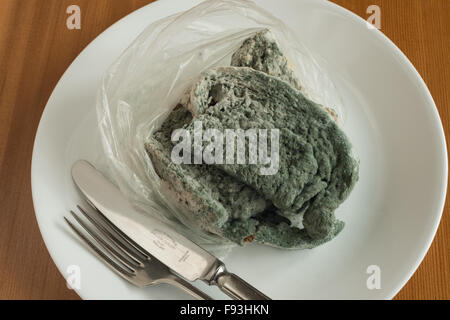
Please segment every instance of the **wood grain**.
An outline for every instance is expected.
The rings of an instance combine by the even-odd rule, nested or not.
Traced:
[[[49,97],[59,78],[84,47],[110,25],[129,13],[153,1],[143,0],[1,0],[0,7],[0,225],[0,299],[80,299],[73,291],[67,289],[63,278],[59,273],[46,250],[35,219],[31,197],[30,180],[31,155],[34,137],[42,112]],[[429,87],[438,107],[448,139],[450,93],[448,86],[450,79],[450,0],[333,0],[344,7],[367,19],[366,8],[373,4],[380,5],[382,14],[382,31],[398,45],[416,67]],[[449,279],[450,271],[449,241],[450,233],[449,208],[447,203],[442,221],[435,240],[425,259],[413,277],[398,295],[397,299],[450,299]],[[68,30],[66,26],[66,8],[73,4],[80,6],[82,13],[82,30]]]

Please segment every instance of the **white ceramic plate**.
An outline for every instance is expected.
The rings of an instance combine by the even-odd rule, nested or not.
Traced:
[[[287,23],[315,54],[328,61],[328,70],[335,79],[343,95],[346,114],[344,129],[355,146],[361,161],[360,180],[351,196],[337,211],[337,215],[346,222],[346,227],[336,239],[313,250],[299,251],[284,251],[255,245],[234,250],[225,261],[229,268],[243,277],[274,299],[351,299],[388,299],[393,297],[413,274],[429,248],[439,223],[446,193],[447,173],[447,157],[445,140],[439,116],[431,96],[419,74],[397,47],[378,31],[367,28],[364,21],[348,11],[329,2],[316,0],[285,0],[282,5],[276,0],[258,0],[259,4]],[[81,287],[76,291],[84,299],[180,299],[189,297],[175,288],[160,286],[143,289],[134,288],[111,272],[76,240],[63,221],[63,216],[80,201],[70,178],[70,166],[78,158],[92,160],[99,146],[94,107],[97,87],[105,70],[149,23],[173,13],[187,9],[198,3],[198,0],[164,0],[149,5],[129,15],[108,29],[89,45],[72,64],[58,83],[44,111],[36,137],[32,163],[32,191],[36,215],[42,235],[51,255],[62,274],[67,278],[69,265],[78,265],[81,271]],[[377,265],[381,272],[381,288],[369,290],[366,284],[368,266]],[[215,298],[225,297],[217,290],[199,285]]]

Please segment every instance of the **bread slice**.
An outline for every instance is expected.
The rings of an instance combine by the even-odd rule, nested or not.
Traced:
[[[352,148],[345,134],[327,112],[319,105],[309,100],[299,91],[286,82],[250,68],[222,67],[205,72],[191,90],[190,99],[187,107],[196,121],[201,121],[205,128],[213,128],[223,132],[227,129],[265,129],[276,128],[280,130],[280,160],[278,173],[269,176],[260,174],[262,165],[216,164],[214,165],[243,183],[251,187],[264,197],[271,201],[277,209],[291,213],[303,212],[304,207],[308,207],[304,214],[303,225],[311,239],[328,239],[336,230],[341,229],[343,224],[334,217],[334,210],[347,198],[358,178],[358,161],[353,157]],[[193,132],[193,121],[186,127]],[[223,149],[225,159],[226,145]]]
[[[304,95],[308,97],[308,93],[304,87],[302,87],[298,78],[295,74],[288,59],[281,50],[275,38],[268,28],[258,32],[244,41],[240,48],[232,55],[231,66],[240,67],[249,67],[280,79],[287,82],[295,88],[301,91]],[[336,122],[339,121],[337,112],[332,108],[327,106],[323,106],[326,111],[331,115]]]
[[[155,170],[162,180],[162,188],[165,194],[176,208],[186,216],[180,218],[193,229],[199,228],[221,236],[240,245],[253,241],[259,243],[286,249],[302,249],[315,247],[333,238],[341,230],[342,225],[335,225],[335,229],[330,231],[328,235],[319,239],[311,239],[306,230],[291,226],[290,221],[277,213],[276,209],[257,192],[221,170],[209,165],[177,165],[173,163],[170,156],[173,145],[170,140],[171,132],[175,129],[181,128],[192,121],[192,117],[186,109],[181,107],[172,112],[162,126],[149,140],[145,145],[147,151],[152,161]]]
[[[163,181],[165,192],[178,208],[191,215],[184,220],[194,222],[203,229],[219,235],[223,233],[222,229],[226,228],[230,220],[241,219],[245,220],[265,210],[271,204],[251,188],[229,175],[215,167],[207,165],[199,165],[175,164],[171,158],[171,152],[174,145],[171,140],[171,134],[176,129],[182,128],[191,122],[192,116],[185,108],[179,107],[172,112],[159,130],[155,132],[145,145],[146,150],[149,155],[156,173]],[[246,236],[230,239],[241,244]]]
[[[275,77],[277,77],[287,82],[299,90],[302,89],[299,81],[295,75],[287,59],[281,50],[274,36],[268,29],[265,29],[246,39],[238,50],[232,55],[231,66],[240,67],[249,67],[256,70],[261,71]]]

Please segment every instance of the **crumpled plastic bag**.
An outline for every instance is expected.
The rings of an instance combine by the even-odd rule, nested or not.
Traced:
[[[342,114],[340,103],[340,97],[331,81],[307,49],[281,21],[259,7],[253,2],[245,0],[209,0],[187,11],[167,17],[149,25],[109,69],[104,76],[99,92],[97,104],[97,113],[101,139],[104,149],[103,161],[109,166],[106,173],[116,184],[133,205],[145,212],[161,219],[197,243],[217,252],[233,245],[227,240],[199,229],[189,212],[182,212],[174,206],[162,189],[160,179],[154,170],[144,147],[145,141],[159,126],[181,99],[183,95],[204,70],[217,66],[229,66],[232,54],[240,47],[244,40],[263,29],[269,29],[275,37],[310,99],[322,105],[332,107],[340,119]]]

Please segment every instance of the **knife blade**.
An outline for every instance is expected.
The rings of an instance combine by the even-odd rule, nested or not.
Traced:
[[[175,272],[189,281],[202,280],[211,285],[216,285],[224,292],[234,299],[254,300],[265,300],[270,299],[234,274],[227,271],[223,263],[210,253],[176,231],[164,222],[145,213],[136,210],[116,186],[92,165],[84,160],[78,160],[72,167],[72,177],[75,184],[89,203],[98,210],[120,230],[146,251],[157,258]]]

